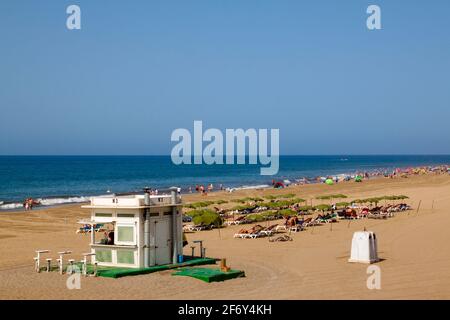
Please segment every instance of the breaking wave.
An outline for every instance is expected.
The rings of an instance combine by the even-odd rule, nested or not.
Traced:
[[[40,198],[34,199],[40,204],[37,206],[51,206],[63,204],[77,203],[88,202],[90,197],[82,196],[78,196],[80,197],[64,197],[44,198]],[[16,202],[6,203],[2,202],[4,201],[0,201],[0,210],[12,210],[16,209],[23,208],[23,203]]]

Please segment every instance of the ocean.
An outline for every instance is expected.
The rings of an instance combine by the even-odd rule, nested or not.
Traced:
[[[325,156],[280,156],[280,172],[275,176],[260,176],[260,165],[173,165],[170,156],[0,156],[0,210],[20,208],[24,199],[30,197],[40,200],[43,205],[52,205],[75,202],[85,202],[89,196],[116,193],[139,192],[144,186],[163,190],[173,186],[181,187],[184,192],[190,186],[194,189],[196,184],[208,185],[212,183],[217,190],[220,183],[225,187],[251,188],[271,185],[272,179],[281,180],[287,179],[293,182],[297,179],[331,175],[350,174],[415,166],[430,166],[450,163],[450,155],[398,155],[364,156],[329,155]]]

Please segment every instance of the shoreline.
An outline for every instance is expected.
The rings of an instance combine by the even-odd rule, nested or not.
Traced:
[[[238,188],[232,192],[225,190],[215,190],[205,195],[198,192],[186,193],[182,193],[182,197],[184,204],[187,204],[193,202],[209,200],[230,200],[258,193],[265,195],[276,193],[282,194],[294,192],[298,193],[303,191],[308,192],[310,188],[316,189],[317,186],[332,187],[320,182],[311,182],[313,183],[301,184],[293,184],[284,188],[278,189],[271,186],[256,188]],[[38,206],[28,211],[24,209],[20,210],[11,209],[5,210],[0,210],[0,216],[3,214],[17,214],[44,211],[49,209],[68,208],[78,208],[83,205],[89,203],[89,201],[83,201],[85,202],[67,203],[63,203],[45,206]],[[365,184],[371,183],[382,180],[387,181],[403,181],[404,177],[397,177],[392,179],[382,176],[372,176],[368,179],[364,179],[361,185],[363,189]],[[446,173],[437,174],[428,172],[428,173],[417,175],[406,176],[406,178],[423,177],[430,177],[442,175]],[[343,181],[335,184],[335,186],[351,186],[355,185],[355,181],[351,180],[349,181]]]
[[[311,177],[305,177],[295,178],[293,182],[288,179],[279,178],[278,181],[282,182],[287,181],[291,182],[285,187],[288,188],[293,185],[323,184],[328,176],[329,177],[336,181],[340,180],[340,183],[353,179],[358,175],[362,175],[363,176],[367,174],[368,180],[371,180],[386,177],[387,168],[379,168],[365,171],[356,171],[352,173],[346,173],[332,174],[323,176]],[[46,205],[39,205],[34,207],[33,210],[43,210],[49,208],[59,207],[74,204],[79,204],[80,205],[88,202],[90,197],[99,195],[94,195],[68,196],[66,198],[62,196],[40,197],[36,199],[43,201],[57,201],[57,203]],[[433,168],[439,168],[442,170],[446,169],[449,173],[450,167],[448,164],[435,165],[429,164],[431,165],[412,167],[399,167],[394,169],[391,173],[395,172],[398,174],[413,174],[410,172],[425,170],[429,174]],[[249,185],[244,183],[239,186],[233,187],[226,187],[225,190],[214,190],[210,193],[215,194],[216,192],[227,191],[235,192],[242,190],[269,189],[274,189],[273,186],[267,184]],[[0,202],[0,213],[7,212],[28,212],[27,210],[18,208],[23,207],[22,203],[10,201],[12,202]],[[190,194],[188,187],[184,186],[183,185],[181,194],[184,196],[197,193],[194,189]],[[142,193],[137,191],[127,191],[129,192],[108,193],[99,196],[115,194],[119,195],[130,194],[137,194]],[[13,205],[13,207],[4,209],[1,206]],[[72,199],[73,201],[64,202],[64,199]],[[166,191],[165,187],[159,190]],[[165,194],[163,191],[161,194]]]

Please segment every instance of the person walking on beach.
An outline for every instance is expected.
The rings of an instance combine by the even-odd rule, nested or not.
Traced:
[[[23,204],[23,207],[26,209],[24,210],[29,210],[29,204],[28,199],[26,199]]]
[[[29,211],[27,210],[32,210],[34,202],[32,198],[28,198],[24,201],[23,205],[25,209],[25,210]]]

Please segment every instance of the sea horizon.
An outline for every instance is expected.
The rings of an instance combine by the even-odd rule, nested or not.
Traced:
[[[93,154],[3,154],[5,155],[0,155],[0,157],[170,157],[170,154],[97,154],[99,155]],[[280,154],[280,156],[285,157],[295,157],[299,156],[304,157],[327,156],[450,156],[450,153],[379,153],[375,154],[361,153],[346,153],[338,154],[331,153],[329,154]],[[226,157],[226,154],[222,155]]]

